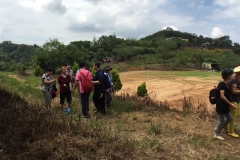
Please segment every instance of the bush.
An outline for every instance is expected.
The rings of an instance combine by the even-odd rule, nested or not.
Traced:
[[[26,71],[26,68],[23,64],[21,67],[21,71]]]
[[[73,75],[75,76],[76,73],[79,68],[79,64],[75,61],[73,67],[72,66]]]
[[[111,71],[112,80],[114,85],[114,90],[117,91],[121,90],[122,86],[123,86],[121,82],[120,77],[117,70],[115,69]]]
[[[147,96],[146,82],[143,82],[139,87],[138,85],[137,94],[140,98],[141,97]]]
[[[12,72],[16,70],[15,66],[13,64],[10,68],[11,73]]]
[[[34,75],[37,76],[42,76],[43,75],[43,71],[39,65],[35,68]]]

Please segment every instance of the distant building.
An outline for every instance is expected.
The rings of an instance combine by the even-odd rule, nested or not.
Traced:
[[[202,69],[207,70],[221,71],[220,70],[220,68],[218,63],[202,63]]]

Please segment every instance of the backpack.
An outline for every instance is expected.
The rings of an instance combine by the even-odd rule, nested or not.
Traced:
[[[58,95],[59,91],[57,89],[56,84],[55,82],[52,86],[52,90],[53,88],[52,93],[52,99],[56,98]]]
[[[216,104],[220,96],[218,88],[215,86],[214,85],[214,89],[210,90],[209,95],[209,100],[211,104]]]
[[[101,73],[103,77],[103,84],[105,88],[106,89],[107,89],[111,88],[111,84],[109,80],[108,75],[107,75],[102,71]]]
[[[88,70],[87,76],[86,76],[81,72],[80,71],[80,75],[81,73],[84,78],[84,83],[82,83],[83,88],[84,92],[89,93],[93,90],[92,84],[91,83],[89,79],[88,80],[88,76],[90,72]]]

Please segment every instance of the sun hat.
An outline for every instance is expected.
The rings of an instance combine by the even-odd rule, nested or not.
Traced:
[[[103,70],[112,70],[113,68],[109,66],[107,66],[103,68],[105,69]]]
[[[240,72],[240,66],[238,66],[234,68],[234,73],[239,72]]]

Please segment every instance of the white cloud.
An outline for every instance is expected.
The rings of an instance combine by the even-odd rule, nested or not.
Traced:
[[[115,33],[118,37],[127,38],[138,38],[152,34],[166,27],[171,27],[175,30],[179,30],[185,32],[201,33],[203,35],[209,32],[213,26],[218,26],[226,32],[235,31],[237,35],[239,33],[237,25],[228,24],[234,27],[229,29],[228,29],[225,22],[216,23],[211,19],[205,18],[201,18],[201,14],[190,13],[187,11],[182,12],[182,1],[177,0],[170,2],[166,0],[122,0],[120,1],[106,0],[25,0],[0,0],[0,14],[2,18],[0,22],[1,32],[0,41],[7,40],[11,40],[15,43],[24,43],[33,44],[35,43],[41,45],[46,42],[49,38],[57,38],[67,44],[71,41],[78,40],[92,40],[93,36],[109,35]],[[226,9],[230,6],[235,7],[232,3],[225,5],[224,1],[215,0],[214,3],[216,9]],[[195,7],[202,3],[202,2],[195,0]],[[173,5],[180,8],[172,7]],[[215,9],[215,14],[218,12]],[[239,2],[234,1],[235,4]],[[235,41],[239,39],[238,37]]]
[[[42,7],[46,5],[52,1],[50,0],[20,0],[19,2],[20,6],[25,7],[31,9],[35,11],[42,11]]]
[[[214,0],[213,3],[214,5],[219,6],[222,8],[218,8],[214,10],[214,14],[213,17],[216,18],[220,19],[225,18],[232,18],[232,19],[236,18],[240,18],[240,1],[238,0]]]
[[[238,0],[214,0],[213,3],[213,4],[218,5],[223,7],[232,6],[240,5],[240,1]]]
[[[222,36],[224,36],[224,34],[220,28],[218,27],[214,27],[212,30],[211,34],[212,38],[218,38]]]

